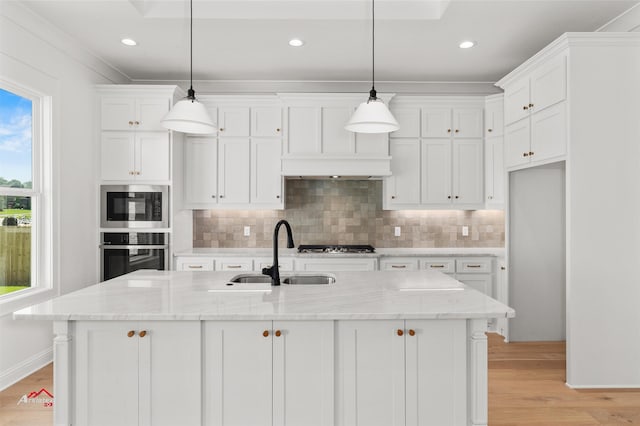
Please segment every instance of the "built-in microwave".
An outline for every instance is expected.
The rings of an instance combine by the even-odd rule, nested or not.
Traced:
[[[168,205],[169,187],[162,185],[102,185],[101,190],[101,228],[169,228],[168,211]]]

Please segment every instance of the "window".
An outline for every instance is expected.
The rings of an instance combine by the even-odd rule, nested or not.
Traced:
[[[32,288],[46,286],[41,279],[41,270],[38,263],[40,256],[40,236],[43,213],[39,207],[42,203],[41,165],[40,160],[41,98],[19,87],[13,87],[0,81],[0,300],[12,294]]]

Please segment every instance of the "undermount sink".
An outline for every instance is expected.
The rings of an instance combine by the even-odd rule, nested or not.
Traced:
[[[335,276],[328,274],[315,274],[311,275],[297,274],[296,275],[284,276],[281,279],[282,284],[293,285],[323,285],[332,284],[336,281]],[[239,284],[246,284],[267,283],[271,283],[271,277],[263,274],[242,274],[231,278],[230,283]]]

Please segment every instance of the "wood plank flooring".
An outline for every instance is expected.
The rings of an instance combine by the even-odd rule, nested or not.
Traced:
[[[540,426],[640,425],[640,390],[573,390],[565,386],[565,344],[556,342],[504,343],[499,335],[489,334],[489,426],[517,425]],[[16,405],[21,396],[44,388],[52,392],[52,366],[49,365],[0,393],[0,426],[52,426],[52,409],[34,404]]]

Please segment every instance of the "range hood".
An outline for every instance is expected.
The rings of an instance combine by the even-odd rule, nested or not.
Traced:
[[[343,179],[350,178],[366,179],[375,178],[381,178],[387,176],[391,176],[391,156],[364,156],[360,155],[344,156],[331,156],[321,155],[301,156],[297,155],[295,156],[282,156],[282,175],[286,177],[313,177],[317,178],[321,177],[330,178],[337,176]]]

